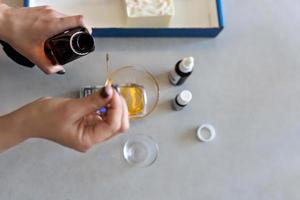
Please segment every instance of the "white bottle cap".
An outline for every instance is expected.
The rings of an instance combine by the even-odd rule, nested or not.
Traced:
[[[182,91],[177,97],[177,103],[183,106],[187,105],[192,99],[192,93],[190,91],[186,90]]]
[[[186,57],[188,58],[184,58],[181,62],[179,66],[180,71],[185,72],[183,73],[188,73],[192,71],[194,66],[194,57]]]
[[[196,134],[198,139],[203,142],[211,142],[216,137],[216,133],[215,129],[212,125],[208,124],[205,124],[201,126],[197,129],[197,134]]]

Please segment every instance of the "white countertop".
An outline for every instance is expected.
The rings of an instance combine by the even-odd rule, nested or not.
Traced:
[[[214,200],[236,199],[251,200],[300,200],[300,144],[300,58],[299,53],[300,39],[298,31],[300,30],[300,2],[295,0],[279,1],[263,0],[241,1],[228,0],[223,2],[226,26],[224,31],[215,39],[145,39],[141,38],[121,39],[97,39],[97,52],[68,65],[66,76],[46,76],[36,69],[32,70],[17,66],[0,51],[0,113],[9,112],[32,100],[42,96],[55,96],[74,97],[81,86],[103,82],[105,75],[104,71],[105,53],[110,52],[113,66],[119,66],[129,64],[145,67],[154,73],[159,79],[161,86],[161,102],[156,112],[144,121],[135,122],[127,134],[140,133],[153,136],[160,146],[160,153],[157,162],[149,168],[133,168],[127,165],[121,156],[123,135],[96,147],[86,154],[82,154],[47,141],[35,139],[26,142],[0,155],[0,200],[51,200],[55,199],[74,200],[122,199],[135,200],[161,199],[166,200],[197,200],[201,199]],[[179,59],[185,56],[194,56],[196,60],[196,68],[191,78],[181,87],[174,87],[168,84],[167,73]],[[169,101],[182,89],[190,89],[194,96],[193,102],[183,112],[175,112],[170,109]],[[195,130],[198,125],[209,122],[215,126],[217,133],[216,139],[211,143],[199,143],[195,137]]]

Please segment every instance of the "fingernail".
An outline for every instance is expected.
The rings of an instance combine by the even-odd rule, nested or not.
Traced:
[[[103,98],[107,98],[111,95],[112,91],[111,87],[109,86],[105,86],[107,87],[103,87],[100,91],[100,96]]]
[[[112,84],[111,87],[114,88],[117,93],[120,94],[119,87],[118,85],[114,84]]]
[[[64,69],[59,71],[56,73],[59,75],[64,75],[66,72],[66,70]]]

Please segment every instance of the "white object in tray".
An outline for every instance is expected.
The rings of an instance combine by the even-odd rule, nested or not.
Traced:
[[[127,17],[127,24],[128,26],[139,27],[164,27],[169,26],[171,19],[175,14],[175,8],[173,0],[125,0]]]
[[[61,12],[70,15],[83,14],[85,23],[95,28],[129,28],[134,27],[127,24],[127,20],[125,8],[125,0],[55,0],[29,0],[29,7],[48,5]],[[215,28],[219,28],[218,12],[216,0],[173,0],[176,14],[172,18],[168,27],[166,28],[194,28],[198,29]]]

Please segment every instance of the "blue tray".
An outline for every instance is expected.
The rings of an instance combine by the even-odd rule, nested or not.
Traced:
[[[191,28],[187,27],[188,28],[154,28],[119,28],[109,27],[93,28],[93,35],[97,37],[215,37],[224,29],[224,24],[221,0],[216,0],[218,27],[201,28],[195,27]],[[24,0],[24,6],[29,8],[30,4],[30,0]]]

